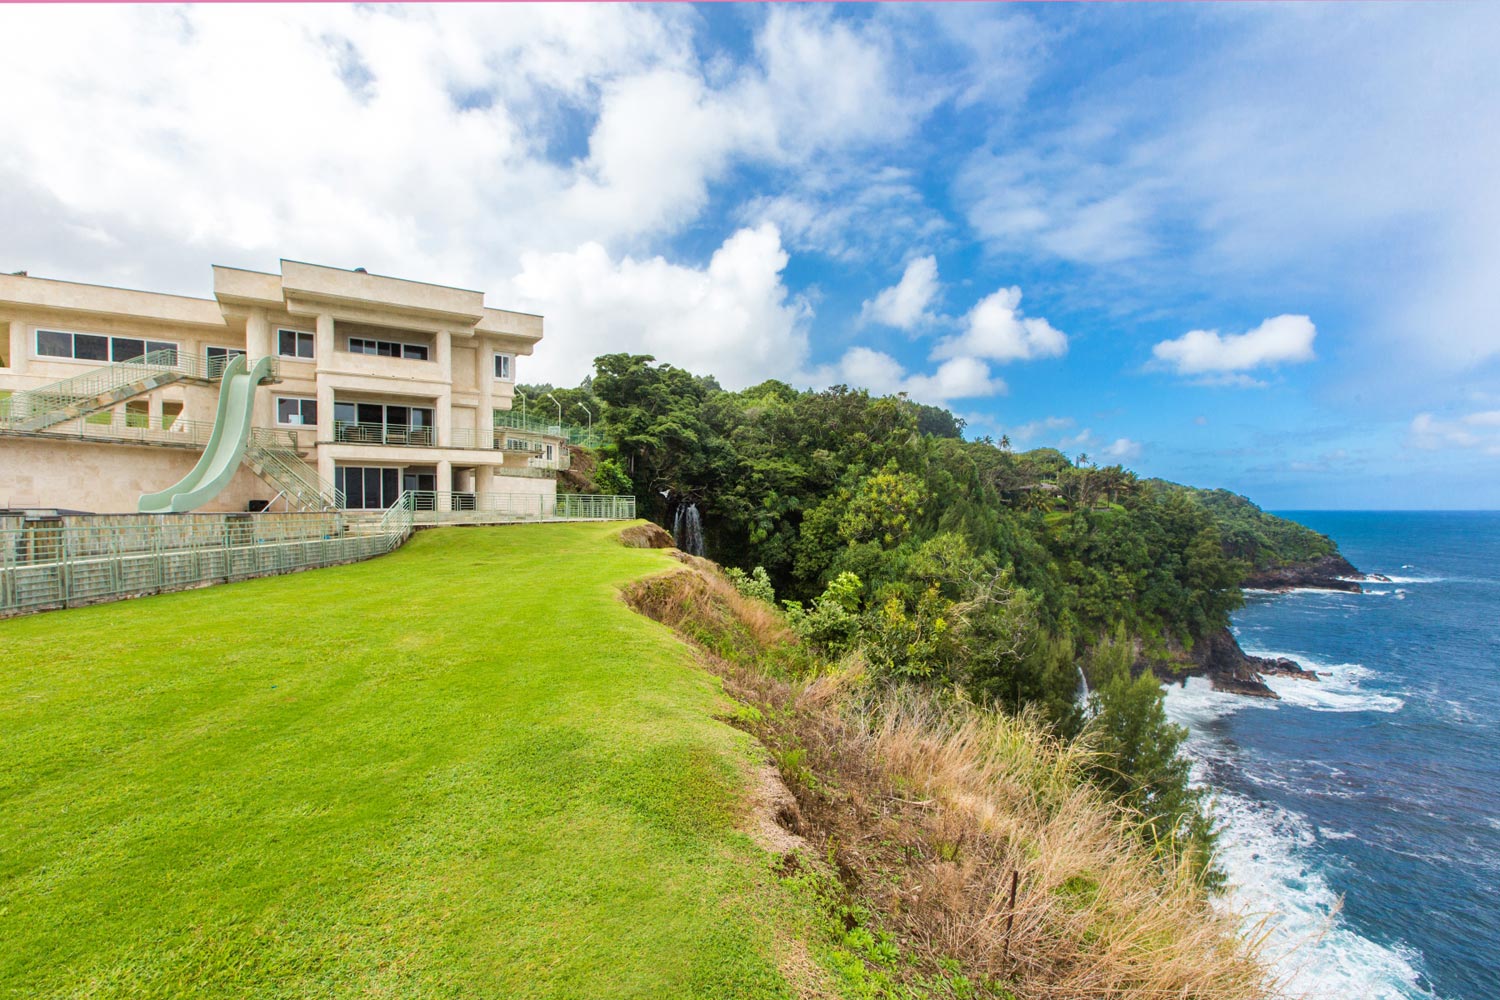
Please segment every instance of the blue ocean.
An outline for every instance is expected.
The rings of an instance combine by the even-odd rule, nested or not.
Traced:
[[[1500,999],[1500,513],[1280,512],[1332,537],[1354,566],[1391,577],[1391,583],[1366,583],[1364,595],[1302,590],[1288,594],[1247,593],[1245,606],[1234,615],[1234,630],[1247,653],[1289,656],[1325,675],[1319,682],[1272,678],[1279,702],[1216,693],[1200,678],[1167,692],[1168,715],[1191,730],[1188,745],[1198,779],[1215,789],[1223,866],[1235,887],[1227,900],[1267,932],[1267,952],[1293,994],[1341,1000],[1436,997],[1446,1000]]]

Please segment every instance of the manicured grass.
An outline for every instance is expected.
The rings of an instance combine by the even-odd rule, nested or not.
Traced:
[[[616,526],[578,524],[425,531],[396,554],[367,563],[0,623],[0,996],[169,997],[752,997],[793,995],[777,968],[784,942],[808,917],[771,874],[766,858],[736,827],[748,738],[713,719],[725,699],[674,638],[615,599],[618,584],[671,566],[665,554],[614,545]]]

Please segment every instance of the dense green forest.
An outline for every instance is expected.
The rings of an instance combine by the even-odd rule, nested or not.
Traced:
[[[1015,453],[1007,439],[964,440],[962,421],[946,410],[840,386],[812,393],[772,380],[739,392],[647,356],[616,354],[596,358],[596,373],[580,387],[522,386],[530,396],[552,391],[569,420],[600,413],[606,440],[581,487],[636,494],[642,514],[669,527],[678,508],[694,504],[702,518],[708,556],[736,571],[742,590],[781,605],[805,643],[827,659],[860,654],[874,681],[911,682],[1008,712],[1040,711],[1062,738],[1085,738],[1097,754],[1096,781],[1153,820],[1165,852],[1205,855],[1212,838],[1178,749],[1185,734],[1165,721],[1160,686],[1146,666],[1180,663],[1197,641],[1226,626],[1247,571],[1334,552],[1327,538],[1265,513],[1234,493],[1190,489],[1046,448]],[[1079,698],[1085,678],[1091,697]]]

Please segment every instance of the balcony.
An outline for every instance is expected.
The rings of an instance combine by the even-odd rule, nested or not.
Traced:
[[[498,437],[503,429],[512,429],[564,440],[578,446],[596,448],[602,443],[600,434],[589,429],[533,417],[511,410],[496,410],[493,415],[493,421]]]
[[[437,443],[436,430],[431,427],[415,427],[402,425],[335,421],[334,442],[341,443],[418,447],[434,447]]]

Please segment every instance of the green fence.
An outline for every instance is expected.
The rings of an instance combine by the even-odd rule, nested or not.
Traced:
[[[634,518],[634,497],[583,496],[487,495],[407,492],[388,511],[340,511],[274,514],[52,515],[41,513],[0,515],[0,616],[90,604],[363,560],[396,549],[418,525],[493,524],[527,521]]]

